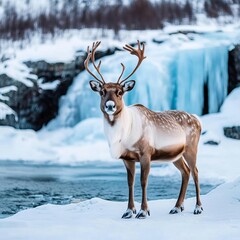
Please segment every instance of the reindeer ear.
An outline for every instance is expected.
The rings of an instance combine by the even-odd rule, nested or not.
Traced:
[[[90,86],[93,91],[100,92],[102,89],[102,84],[97,81],[93,80],[89,82]]]
[[[130,91],[134,88],[135,84],[135,81],[134,80],[130,80],[128,81],[127,81],[122,84],[123,90],[124,92],[129,91]]]

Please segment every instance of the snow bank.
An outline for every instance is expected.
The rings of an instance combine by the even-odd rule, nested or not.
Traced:
[[[50,205],[50,204],[35,208],[22,211],[11,217],[0,220],[0,232],[5,240],[12,239],[24,240],[27,239],[73,239],[102,239],[106,240],[119,239],[168,239],[193,239],[200,240],[204,239],[219,240],[231,239],[232,240],[239,239],[240,231],[239,227],[240,223],[240,206],[239,202],[240,196],[240,179],[234,180],[234,182],[222,185],[208,194],[202,197],[204,209],[203,215],[193,215],[193,210],[195,203],[195,198],[185,200],[185,211],[177,215],[169,215],[168,212],[175,205],[175,200],[165,200],[149,201],[149,207],[151,211],[151,216],[144,220],[134,219],[123,220],[121,217],[127,206],[127,202],[111,202],[96,198],[86,201],[62,206]],[[137,210],[140,210],[140,203],[136,203]],[[9,230],[14,228],[14,231]]]
[[[227,138],[224,135],[223,128],[225,127],[240,126],[240,88],[235,88],[230,94],[225,101],[220,110],[220,113],[214,114],[204,115],[201,119],[203,126],[203,132],[207,132],[201,136],[199,147],[198,162],[199,169],[201,169],[203,175],[207,177],[212,178],[220,177],[223,181],[230,181],[236,178],[239,174],[240,141],[238,140]],[[211,140],[221,143],[217,146],[205,145],[203,144],[208,141]],[[205,174],[207,170],[207,176]]]

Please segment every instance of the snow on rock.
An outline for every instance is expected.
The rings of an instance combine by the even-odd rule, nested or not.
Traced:
[[[6,118],[8,114],[9,115],[14,115],[16,122],[17,120],[17,116],[14,110],[10,108],[7,104],[0,102],[0,120],[2,120]],[[0,96],[1,98],[1,94]]]
[[[8,87],[4,87],[0,88],[0,94],[5,94],[11,91],[17,91],[17,87],[15,86],[6,86]]]
[[[10,92],[11,91],[17,91],[17,87],[15,86],[6,86],[8,87],[4,87],[0,88],[0,100],[5,101],[9,101],[9,97],[3,95]]]
[[[35,208],[22,211],[11,217],[0,220],[0,224],[1,234],[5,240],[16,239],[20,240],[31,239],[60,239],[102,239],[106,240],[119,239],[168,239],[187,239],[200,239],[223,240],[228,239],[235,240],[239,239],[240,231],[239,227],[240,223],[240,203],[240,191],[239,187],[240,183],[240,178],[230,183],[224,184],[208,194],[202,197],[204,212],[200,215],[194,215],[193,211],[195,204],[195,198],[190,198],[185,201],[185,209],[182,213],[175,215],[169,215],[168,212],[174,205],[176,200],[163,200],[149,201],[149,207],[151,211],[151,216],[144,220],[140,220],[134,218],[126,220],[120,219],[127,206],[127,202],[113,202],[95,198],[83,202],[60,206],[50,204]],[[136,203],[137,210],[140,210],[140,203]],[[15,231],[10,231],[13,227]]]
[[[56,80],[52,82],[42,83],[42,79],[38,80],[38,85],[41,89],[46,90],[55,90],[58,86],[60,83],[60,81],[58,80]]]
[[[21,63],[21,61],[14,59],[10,59],[12,60],[8,60],[2,63],[0,63],[0,73],[8,75],[9,77],[24,84],[28,87],[33,87],[33,81],[35,81],[37,80],[37,76],[33,74],[30,73],[30,70],[25,64]]]

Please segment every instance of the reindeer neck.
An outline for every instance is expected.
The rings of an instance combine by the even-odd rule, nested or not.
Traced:
[[[123,107],[120,112],[113,116],[112,122],[110,118],[108,115],[104,114],[104,127],[105,133],[109,141],[113,141],[119,139],[120,139],[124,136],[125,136],[129,133],[131,126],[132,119],[132,115],[130,110],[123,102]]]

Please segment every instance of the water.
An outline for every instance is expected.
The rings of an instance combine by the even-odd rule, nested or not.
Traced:
[[[72,202],[76,202],[81,201],[95,197],[99,197],[107,200],[122,201],[127,201],[128,193],[126,174],[124,166],[122,162],[110,163],[96,162],[86,163],[82,163],[76,166],[59,165],[49,164],[38,164],[22,162],[0,161],[0,218],[8,217],[23,209],[31,208],[48,203],[57,204],[68,204]],[[149,176],[148,195],[149,200],[172,198],[177,198],[180,189],[181,179],[180,174],[172,177],[161,177]],[[135,201],[141,201],[141,190],[139,178],[139,165],[138,167],[135,186]],[[217,186],[216,185],[206,184],[201,184],[201,193],[205,194]],[[194,185],[191,181],[187,193],[187,197],[195,196],[195,189]],[[153,164],[152,167],[161,167],[157,164]]]

